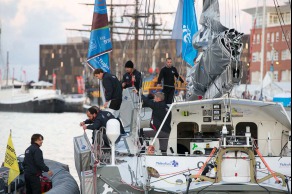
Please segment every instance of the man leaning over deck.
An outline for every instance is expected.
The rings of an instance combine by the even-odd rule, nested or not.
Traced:
[[[80,123],[80,125],[84,130],[88,129],[93,130],[92,135],[92,144],[94,144],[95,132],[95,130],[100,130],[101,127],[107,128],[106,127],[107,122],[111,119],[117,119],[111,113],[107,111],[103,111],[98,108],[99,107],[94,106],[88,109],[86,114],[87,114],[88,119]],[[104,142],[107,147],[109,147],[109,142],[105,132],[104,130],[103,138]],[[120,138],[117,139],[116,143],[119,142]],[[120,130],[122,130],[121,128]],[[122,131],[121,132],[122,134]]]
[[[102,83],[105,90],[105,97],[106,101],[104,105],[105,109],[113,114],[115,118],[119,121],[121,130],[122,130],[122,134],[126,134],[125,133],[121,120],[119,118],[120,113],[119,112],[122,102],[122,91],[123,93],[122,85],[115,75],[105,72],[101,69],[96,69],[93,74],[97,79],[102,80]]]

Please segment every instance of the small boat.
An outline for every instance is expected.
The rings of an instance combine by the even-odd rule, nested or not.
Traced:
[[[14,81],[10,80],[6,86],[0,86],[0,111],[13,112],[22,112],[45,113],[60,113],[64,112],[64,108],[65,102],[60,90],[52,90],[53,85],[50,83],[42,81],[29,85],[22,83],[18,84],[14,84]]]
[[[80,194],[79,188],[77,183],[71,174],[70,174],[68,165],[64,164],[51,160],[44,159],[45,163],[51,170],[52,170],[54,174],[53,176],[49,178],[52,183],[52,188],[47,192],[45,193],[52,194]],[[20,194],[25,194],[25,183],[22,164],[23,158],[19,157],[20,175],[17,179],[13,181],[9,187],[7,186],[7,182],[9,171],[9,169],[5,167],[1,167],[0,170],[0,194],[7,194],[15,191],[15,190]],[[44,176],[49,177],[47,173],[43,173]]]

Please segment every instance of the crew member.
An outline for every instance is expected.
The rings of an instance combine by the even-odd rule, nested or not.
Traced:
[[[116,119],[111,113],[107,111],[103,111],[98,108],[99,107],[94,106],[88,109],[86,114],[87,114],[88,119],[80,123],[80,125],[84,130],[88,129],[93,130],[92,135],[92,145],[94,142],[95,134],[95,130],[100,130],[101,127],[107,128],[106,127],[107,122],[111,119]],[[105,132],[103,135],[103,139],[105,143],[106,146],[110,146],[109,145],[108,139]],[[124,129],[120,129],[121,131],[121,134],[125,132],[122,131]],[[116,142],[117,142],[121,139],[119,138]]]
[[[161,82],[163,78],[164,82],[163,89],[163,93],[165,94],[165,100],[166,104],[172,104],[174,96],[175,90],[175,77],[181,81],[183,84],[184,82],[184,81],[179,75],[176,68],[172,66],[172,60],[171,58],[167,58],[165,67],[162,68],[159,75],[158,80],[158,85],[156,86],[161,86]]]
[[[144,106],[149,106],[152,110],[152,115],[150,123],[150,130],[146,128],[147,129],[141,129],[140,132],[140,141],[142,145],[143,143],[143,137],[155,137],[155,136],[159,129],[169,109],[164,100],[165,98],[163,93],[162,92],[158,92],[154,94],[154,100],[150,100],[147,96],[142,95],[142,99],[144,104]],[[171,124],[170,126],[171,120],[171,113],[170,113],[162,127],[162,129],[158,136],[160,147],[160,149],[163,155],[166,155],[168,146],[168,140],[171,130]]]
[[[141,81],[142,83],[141,76],[142,78],[141,73],[134,68],[134,65],[132,61],[127,61],[125,65],[125,68],[126,72],[123,77],[122,83],[122,87],[125,89],[131,87],[135,87],[138,92],[141,87]]]
[[[47,172],[49,176],[53,176],[53,172],[49,170],[49,169],[44,162],[42,150],[39,148],[42,146],[44,138],[41,134],[33,134],[31,138],[31,144],[25,151],[25,157],[23,163],[24,168],[24,172],[26,188],[26,194],[41,194],[41,186],[40,177],[39,177],[42,173],[43,172]]]
[[[106,101],[104,105],[104,108],[108,108],[109,109],[108,111],[112,113],[117,119],[119,115],[119,110],[121,106],[122,100],[122,86],[120,82],[115,75],[105,72],[101,69],[96,69],[94,72],[94,76],[100,80],[102,80],[102,83],[105,90],[105,97]]]

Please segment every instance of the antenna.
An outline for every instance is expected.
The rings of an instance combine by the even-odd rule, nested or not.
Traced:
[[[140,7],[141,5],[138,0],[135,1],[135,4],[115,4],[113,0],[111,0],[109,4],[106,5],[109,7],[109,23],[111,38],[113,41],[113,35],[125,35],[129,36],[134,35],[134,39],[133,44],[134,42],[134,61],[138,70],[141,70],[141,66],[142,66],[141,62],[138,62],[139,58],[138,45],[139,41],[139,37],[142,36],[152,37],[154,40],[161,37],[170,37],[171,35],[172,29],[166,29],[158,28],[161,24],[156,23],[156,15],[161,15],[174,14],[174,12],[155,12],[155,1],[153,7],[153,11],[148,13],[140,13]],[[134,7],[136,11],[132,14],[127,14],[125,11],[122,18],[128,17],[134,19],[134,24],[129,26],[115,25],[117,23],[122,23],[119,21],[117,22],[113,20],[116,16],[114,11],[115,7]],[[142,27],[139,24],[140,19],[147,18],[152,17],[152,23],[148,23],[148,24]],[[110,56],[111,71],[114,72],[116,62],[113,58],[115,50],[114,48]],[[66,30],[76,31],[83,32],[91,32],[87,29],[67,28]],[[134,34],[129,32],[122,31],[118,31],[118,29],[129,30],[134,30]],[[79,3],[87,6],[94,6],[94,4],[90,3]],[[89,24],[85,24],[82,26],[91,27]],[[150,57],[145,57],[149,60],[153,59],[149,56]],[[149,47],[150,48],[154,48],[154,45]],[[142,34],[141,30],[145,30]],[[152,64],[150,60],[148,64]],[[152,33],[146,33],[150,31]],[[152,52],[148,52],[149,55]],[[152,42],[155,44],[155,41]],[[163,34],[163,32],[167,32]]]

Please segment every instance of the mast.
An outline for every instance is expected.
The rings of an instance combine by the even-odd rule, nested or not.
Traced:
[[[139,22],[139,10],[138,5],[139,7],[139,2],[140,1],[136,0],[135,13],[135,37],[134,44],[135,52],[134,50],[135,54],[135,63],[137,67],[137,69],[141,71],[141,64],[139,64],[137,60],[138,60],[138,46],[139,36],[138,32],[139,32],[138,28]]]
[[[8,86],[9,70],[9,52],[7,52],[7,70],[6,74],[7,72],[6,82],[6,86]]]
[[[266,0],[263,0],[263,17],[262,32],[262,36],[261,53],[261,64],[260,68],[261,76],[260,78],[261,82],[261,94],[260,99],[263,99],[263,80],[264,74],[263,76],[264,72],[263,73],[264,69],[265,55],[265,36],[266,20]]]

